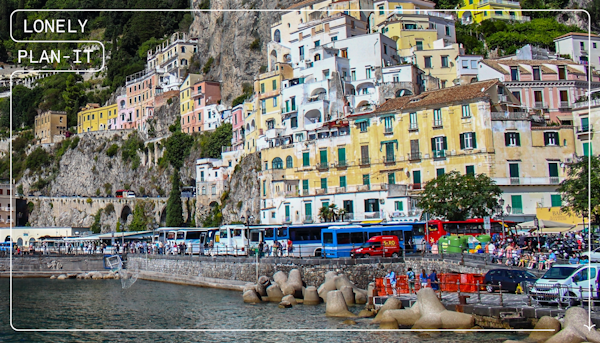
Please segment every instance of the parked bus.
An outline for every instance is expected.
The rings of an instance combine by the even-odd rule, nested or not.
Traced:
[[[219,228],[194,228],[185,227],[181,228],[158,228],[157,239],[166,244],[178,244],[185,243],[186,247],[185,254],[204,254],[209,247],[211,242],[214,242]]]
[[[129,190],[117,190],[115,196],[118,198],[135,198],[136,196],[134,192]]]
[[[384,233],[385,236],[390,234],[398,236],[399,240],[402,241],[403,237],[398,234],[402,233],[404,234],[404,242],[405,248],[407,252],[418,252],[424,250],[426,240],[425,237],[426,223],[424,222],[394,221],[390,222],[372,225],[361,224],[362,226],[371,227],[376,225],[389,226],[411,226],[412,230],[409,232],[402,230],[397,234],[391,233]]]
[[[451,235],[462,235],[479,236],[487,233],[484,227],[484,220],[480,218],[476,219],[470,219],[463,221],[449,221],[433,220],[429,221],[427,236],[430,242],[437,243],[440,237]],[[515,227],[516,223],[511,221],[504,221],[505,228],[502,227],[502,221],[496,220],[490,220],[491,226],[490,234],[493,236],[497,234],[502,237]]]
[[[322,230],[322,234],[323,256],[327,258],[350,257],[350,253],[353,248],[359,247],[372,237],[386,235],[393,235],[398,236],[401,250],[406,248],[405,243],[406,239],[412,240],[412,226],[408,225],[387,225],[369,226],[349,225],[347,226],[333,226]]]
[[[332,226],[342,226],[348,224],[340,221],[339,223],[328,223],[282,226],[268,226],[264,227],[265,231],[265,242],[272,249],[273,243],[277,240],[285,250],[287,249],[288,241],[292,241],[292,251],[287,250],[281,255],[299,257],[322,257],[322,252],[321,231]]]
[[[220,227],[216,235],[214,246],[211,252],[214,255],[231,255],[236,256],[247,255],[251,255],[250,250],[257,248],[260,241],[264,239],[264,229],[259,227],[247,227],[243,225],[226,225]]]

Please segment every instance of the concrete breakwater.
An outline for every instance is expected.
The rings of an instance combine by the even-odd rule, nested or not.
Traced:
[[[12,256],[12,266],[13,274],[33,276],[45,276],[53,273],[68,272],[78,272],[99,271],[104,270],[103,256],[99,255],[54,256],[52,255],[39,255],[35,256]],[[8,276],[10,271],[10,257],[0,258],[0,276]]]
[[[403,259],[320,259],[262,258],[257,262],[255,258],[235,257],[215,257],[148,255],[128,255],[128,261],[136,263],[139,267],[142,278],[159,281],[182,283],[189,279],[191,285],[204,281],[212,283],[219,279],[221,284],[226,283],[243,286],[246,282],[257,282],[257,275],[267,275],[271,276],[280,271],[287,274],[293,269],[301,270],[302,278],[307,285],[319,285],[325,281],[325,274],[330,271],[345,274],[357,287],[365,288],[378,277],[384,277],[391,268],[397,273],[404,273],[409,267],[419,271],[424,268],[429,272],[435,269],[439,273],[484,273],[498,265],[492,265],[463,263],[459,260],[434,258],[411,257]]]

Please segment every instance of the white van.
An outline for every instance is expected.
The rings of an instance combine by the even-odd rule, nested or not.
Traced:
[[[592,298],[598,298],[598,293],[600,264],[595,263],[591,264],[580,265],[566,264],[554,265],[539,279],[535,283],[530,291],[533,298],[539,302],[558,302],[570,306],[574,306],[578,301],[578,299],[587,299],[590,295],[589,291],[591,285]]]

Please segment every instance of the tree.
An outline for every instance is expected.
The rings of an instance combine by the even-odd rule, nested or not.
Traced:
[[[133,213],[133,218],[131,223],[129,226],[129,231],[143,231],[148,229],[148,225],[147,218],[148,218],[145,214],[144,206],[140,203],[138,202],[135,207]]]
[[[200,145],[203,158],[221,158],[222,146],[230,146],[232,137],[232,123],[224,123],[216,128],[215,132],[204,133],[200,139]]]
[[[600,158],[597,156],[584,156],[575,163],[568,166],[567,173],[567,177],[560,185],[558,189],[562,196],[563,204],[561,210],[568,213],[573,212],[579,216],[587,214],[589,208],[591,208],[591,215],[595,223],[600,222]],[[590,196],[590,184],[591,186],[591,199]],[[590,177],[590,168],[591,170],[591,180]]]
[[[187,158],[190,152],[193,142],[193,138],[189,135],[184,133],[179,130],[175,130],[171,136],[167,140],[165,144],[166,150],[165,156],[172,166],[178,171],[183,165],[185,158]]]
[[[172,179],[172,187],[168,201],[166,210],[167,214],[166,221],[166,227],[181,227],[184,222],[182,212],[183,214],[183,209],[182,205],[180,187],[180,180],[179,171],[177,168],[174,172]]]
[[[483,174],[475,175],[462,175],[456,171],[439,176],[435,179],[427,183],[422,194],[422,198],[419,203],[419,207],[425,212],[431,215],[445,218],[452,221],[459,220],[464,220],[470,217],[481,217],[489,215],[497,204],[498,197],[503,193],[491,178]]]

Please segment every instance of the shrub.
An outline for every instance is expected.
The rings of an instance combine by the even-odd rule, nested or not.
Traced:
[[[44,166],[48,165],[50,161],[50,155],[42,147],[38,147],[27,157],[26,162],[26,167],[32,170],[37,170]]]
[[[116,155],[119,149],[119,146],[116,144],[112,144],[106,151],[106,153],[108,157],[112,157]]]
[[[105,193],[106,195],[110,195],[112,192],[112,184],[108,183],[105,183],[104,186]]]
[[[110,203],[104,208],[106,209],[104,209],[107,214],[110,214],[115,212],[114,205],[111,203]]]
[[[96,190],[96,196],[98,196],[99,197],[101,193],[100,189],[98,187]]]
[[[256,38],[250,45],[249,48],[253,50],[260,50],[260,38]]]
[[[80,138],[76,136],[71,143],[71,149],[75,149],[78,145],[80,140]]]
[[[91,198],[87,198],[86,201],[87,204],[92,204],[93,200]]]
[[[211,56],[206,62],[203,68],[203,73],[206,74],[210,71],[211,68],[214,61],[214,58]]]

